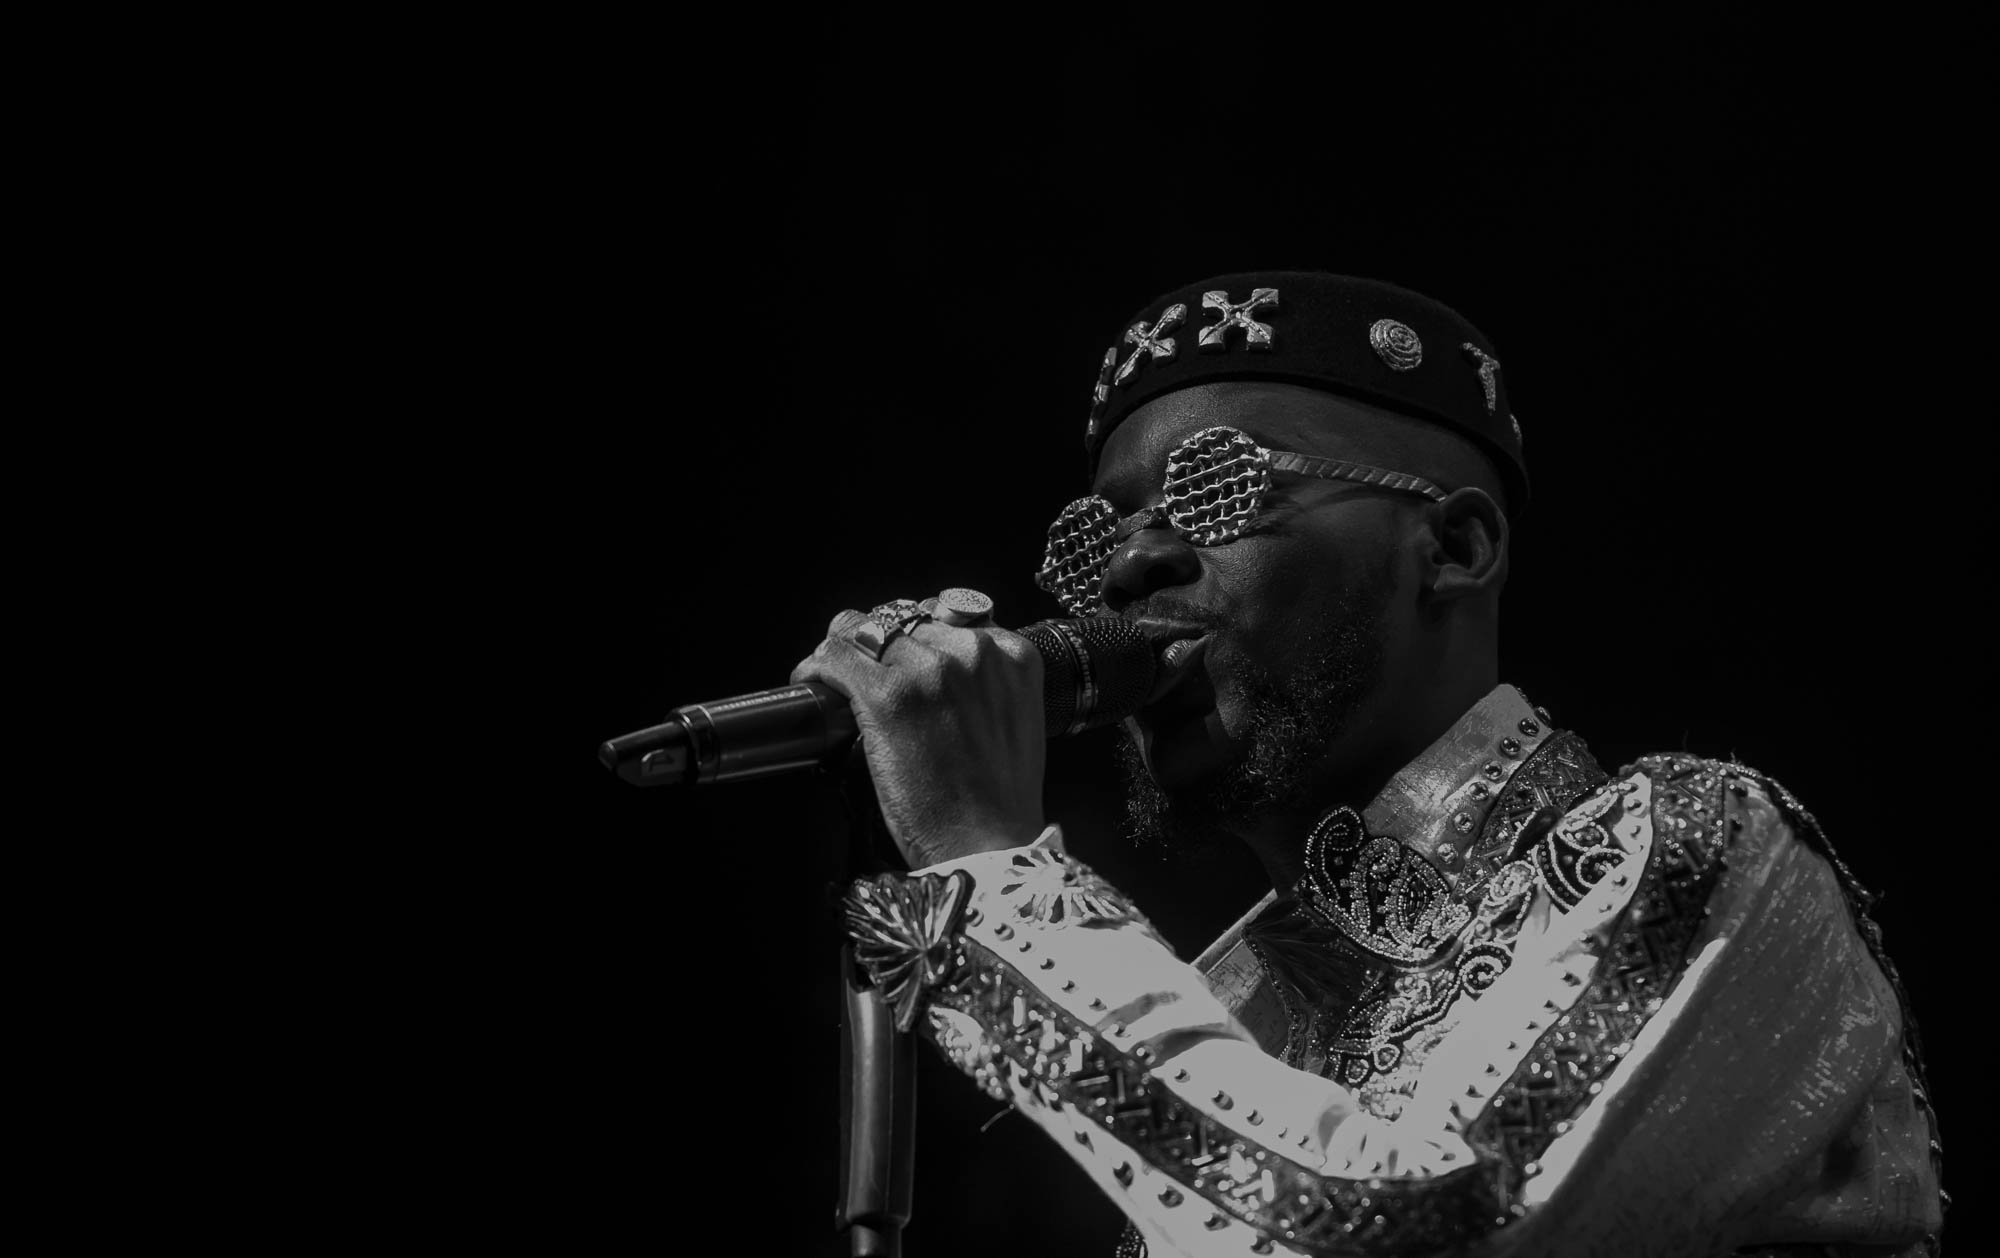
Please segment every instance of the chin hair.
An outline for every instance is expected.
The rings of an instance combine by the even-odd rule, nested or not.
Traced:
[[[1334,770],[1327,758],[1362,700],[1378,687],[1382,672],[1381,591],[1368,591],[1342,601],[1341,614],[1313,638],[1306,667],[1281,678],[1261,670],[1236,670],[1232,679],[1245,711],[1242,755],[1207,780],[1184,789],[1166,791],[1154,781],[1131,734],[1121,731],[1118,758],[1127,778],[1126,830],[1138,846],[1163,848],[1168,855],[1192,856],[1221,847],[1231,832],[1263,815],[1308,807]]]

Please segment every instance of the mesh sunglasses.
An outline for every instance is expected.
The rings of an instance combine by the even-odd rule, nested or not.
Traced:
[[[1334,480],[1346,480],[1442,502],[1447,494],[1436,484],[1417,476],[1346,461],[1264,448],[1242,430],[1213,426],[1189,437],[1168,455],[1160,507],[1150,507],[1121,520],[1110,502],[1094,494],[1071,501],[1050,526],[1044,560],[1035,584],[1055,597],[1072,616],[1084,617],[1098,611],[1105,572],[1116,547],[1133,534],[1164,521],[1187,543],[1205,548],[1238,540],[1263,510],[1276,471]]]

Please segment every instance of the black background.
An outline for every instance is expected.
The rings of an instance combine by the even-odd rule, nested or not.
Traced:
[[[1503,672],[1611,764],[1681,747],[1762,767],[1800,794],[1868,885],[1924,1022],[1947,1137],[1971,1097],[1960,989],[1984,739],[1968,716],[1991,690],[1981,611],[1990,559],[1971,518],[1989,402],[1961,387],[1982,348],[1957,309],[1973,263],[1961,200],[1960,108],[1925,70],[1952,35],[1679,11],[1670,20],[1439,12],[1409,22],[1364,15],[1308,26],[1248,4],[979,25],[965,17],[706,18],[629,49],[616,29],[555,43],[520,69],[518,248],[502,260],[532,312],[485,365],[523,427],[496,497],[518,529],[469,528],[511,571],[485,598],[525,695],[509,725],[541,751],[499,766],[503,834],[481,859],[503,874],[466,954],[497,973],[473,1070],[502,1063],[476,1124],[512,1169],[476,1207],[487,1220],[654,1248],[711,1218],[748,1253],[816,1253],[834,1204],[836,1044],[823,786],[805,779],[677,794],[630,789],[595,764],[594,745],[688,702],[779,684],[837,610],[958,583],[994,594],[1003,624],[1056,613],[1030,582],[1046,520],[1084,485],[1079,439],[1102,350],[1155,292],[1228,269],[1317,268],[1390,279],[1448,301],[1491,335],[1504,362],[1539,496],[1517,533],[1504,615]],[[925,1059],[912,1254],[1107,1254],[1119,1216],[1030,1126]],[[1256,871],[1231,858],[1180,868],[1121,844],[1108,734],[1053,747],[1048,802],[1079,853],[1133,894],[1188,956],[1260,893]],[[513,782],[554,769],[557,805],[509,812]]]

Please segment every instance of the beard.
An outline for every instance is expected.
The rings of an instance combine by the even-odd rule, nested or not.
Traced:
[[[1135,740],[1123,728],[1117,755],[1127,778],[1126,827],[1137,846],[1159,848],[1172,855],[1197,855],[1223,847],[1230,828],[1263,814],[1301,809],[1312,803],[1332,771],[1326,759],[1361,700],[1376,688],[1382,673],[1383,650],[1381,620],[1388,593],[1386,584],[1344,593],[1333,615],[1307,643],[1307,664],[1280,677],[1261,667],[1241,665],[1231,670],[1246,713],[1243,755],[1205,782],[1181,790],[1165,791],[1152,777]]]

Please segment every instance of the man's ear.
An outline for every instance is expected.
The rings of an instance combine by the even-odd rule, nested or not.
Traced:
[[[1482,594],[1497,594],[1506,581],[1508,565],[1509,525],[1506,514],[1490,494],[1476,486],[1454,490],[1428,511],[1429,531],[1426,575],[1429,597],[1441,602]]]

